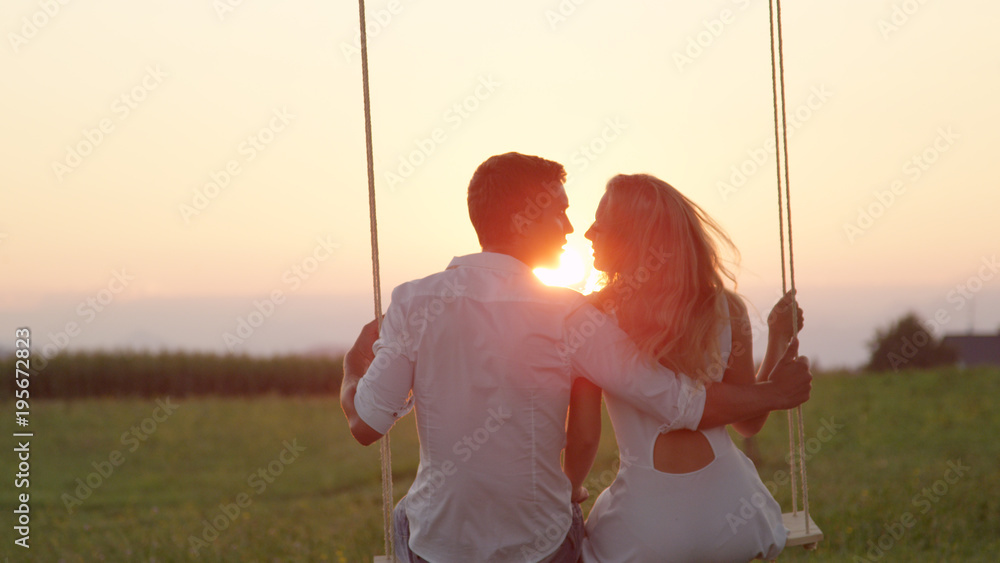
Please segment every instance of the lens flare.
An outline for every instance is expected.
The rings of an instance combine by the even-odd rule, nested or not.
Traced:
[[[572,248],[566,248],[560,258],[560,262],[558,268],[553,269],[537,268],[533,270],[535,274],[541,281],[547,285],[553,286],[574,287],[579,285],[584,281],[585,273],[585,268],[583,260],[579,252]]]

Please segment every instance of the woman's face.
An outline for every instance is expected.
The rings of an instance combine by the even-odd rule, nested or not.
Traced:
[[[602,198],[597,209],[594,222],[584,235],[592,244],[595,269],[608,273],[614,273],[618,271],[619,266],[618,262],[623,254],[623,245],[612,228],[609,198],[607,191]]]

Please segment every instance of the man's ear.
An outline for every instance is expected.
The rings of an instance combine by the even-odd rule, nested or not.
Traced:
[[[522,238],[526,236],[528,227],[532,224],[531,220],[525,217],[523,213],[519,212],[512,216],[511,221],[511,232],[513,236]]]

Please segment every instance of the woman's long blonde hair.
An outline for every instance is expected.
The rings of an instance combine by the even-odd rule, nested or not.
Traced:
[[[599,300],[614,307],[621,327],[648,357],[677,372],[686,374],[696,380],[707,382],[714,370],[723,370],[719,350],[719,331],[730,319],[723,302],[732,294],[724,286],[725,278],[735,283],[735,276],[723,262],[719,246],[723,245],[732,252],[733,262],[738,262],[739,254],[731,240],[721,227],[698,206],[669,184],[651,175],[617,175],[608,182],[606,190],[606,223],[603,229],[622,246],[621,254],[614,259],[618,271],[606,272],[605,287],[600,294]]]

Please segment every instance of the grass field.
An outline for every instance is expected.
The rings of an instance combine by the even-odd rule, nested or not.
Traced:
[[[182,400],[102,399],[34,401],[31,412],[30,489],[14,489],[15,440],[7,433],[0,493],[5,508],[0,553],[14,561],[368,561],[381,550],[380,493],[377,449],[358,446],[349,435],[335,397],[303,398],[267,396],[253,399],[189,398]],[[816,379],[813,401],[806,406],[812,515],[827,534],[817,552],[789,549],[781,561],[995,561],[1000,547],[1000,414],[995,405],[1000,392],[1000,370],[945,371],[863,376],[823,376]],[[759,471],[764,482],[781,482],[788,448],[786,418],[779,412],[759,436]],[[417,445],[412,419],[404,419],[392,433],[396,498],[403,495],[416,469]],[[592,498],[612,479],[616,450],[608,424],[601,454],[591,477]],[[13,508],[17,493],[30,492],[30,550],[15,546]],[[778,500],[789,507],[789,486],[778,486]],[[13,418],[11,401],[3,409]]]

